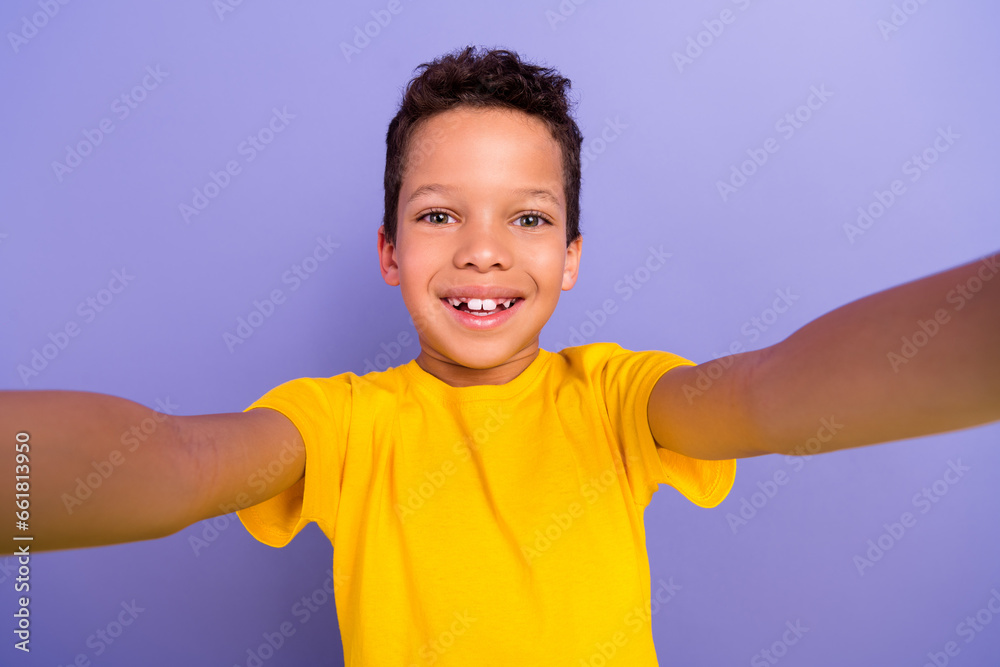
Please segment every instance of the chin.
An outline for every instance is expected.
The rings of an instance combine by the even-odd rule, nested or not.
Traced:
[[[508,362],[524,350],[529,345],[514,342],[509,339],[503,340],[499,339],[491,340],[484,339],[479,341],[473,340],[465,340],[458,342],[453,342],[437,348],[448,359],[455,363],[468,368],[482,370],[498,367]]]
[[[449,350],[448,358],[460,365],[471,369],[484,370],[497,367],[509,361],[514,353],[506,347],[499,349],[492,346],[483,347],[472,345],[474,346],[466,346],[459,350]]]

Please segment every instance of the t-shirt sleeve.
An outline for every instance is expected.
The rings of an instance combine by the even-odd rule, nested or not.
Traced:
[[[661,483],[672,486],[693,503],[704,508],[716,507],[727,496],[735,480],[736,460],[702,460],[689,457],[659,446],[653,438],[648,421],[648,401],[656,382],[664,373],[678,366],[696,364],[675,354],[661,351],[632,352],[616,346],[622,351],[608,358],[603,377],[608,413],[622,449],[622,456],[637,504],[645,508]]]
[[[272,498],[237,512],[237,516],[252,536],[262,543],[275,547],[284,547],[310,522],[316,522],[332,542],[339,503],[343,469],[352,405],[352,385],[347,374],[326,378],[299,378],[277,386],[247,407],[244,412],[259,408],[270,408],[283,414],[296,426],[304,442],[306,458],[304,475],[296,483]],[[266,483],[265,469],[260,476],[259,484]],[[274,465],[282,465],[279,456]]]

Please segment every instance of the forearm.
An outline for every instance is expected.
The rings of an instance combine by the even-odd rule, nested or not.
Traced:
[[[820,451],[831,451],[965,428],[1000,419],[1000,255],[996,255],[865,297],[818,318],[779,343],[766,349],[753,380],[752,410],[769,452],[792,453],[816,433],[816,425],[821,418],[830,418],[843,425]]]
[[[32,536],[31,551],[92,546],[147,539],[169,535],[183,527],[181,520],[195,484],[185,473],[185,458],[174,435],[173,418],[134,402],[104,394],[68,391],[1,391],[0,396],[0,435],[5,443],[0,466],[4,480],[0,487],[0,503],[16,510],[14,494],[27,489],[29,521],[27,531],[18,530],[13,515],[0,532],[0,553],[10,553],[15,549],[13,535]],[[17,468],[17,453],[28,454],[19,463],[28,467]]]

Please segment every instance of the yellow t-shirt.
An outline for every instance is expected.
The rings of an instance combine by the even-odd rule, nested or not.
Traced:
[[[713,508],[725,498],[734,483],[736,461],[698,461],[656,446],[648,426],[647,401],[656,380],[670,368],[693,363],[666,351],[631,352],[613,343],[593,343],[553,353],[542,349],[527,369],[507,384],[453,388],[412,362],[383,372],[294,379],[273,389],[247,408],[269,407],[285,414],[300,430],[306,447],[305,476],[280,495],[237,513],[256,540],[282,548],[310,521],[315,521],[333,543],[336,606],[347,666],[539,666],[613,663],[640,667],[657,665],[651,627],[650,575],[642,513],[661,482],[672,485],[696,505]]]

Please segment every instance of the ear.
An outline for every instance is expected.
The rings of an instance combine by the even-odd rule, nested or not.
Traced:
[[[380,268],[383,278],[388,285],[397,286],[400,284],[399,277],[399,268],[396,259],[396,250],[395,245],[387,240],[384,225],[379,227],[378,232],[378,250],[380,262]]]
[[[567,246],[562,287],[563,292],[569,290],[575,285],[578,275],[581,252],[582,252],[582,236],[579,236]]]

